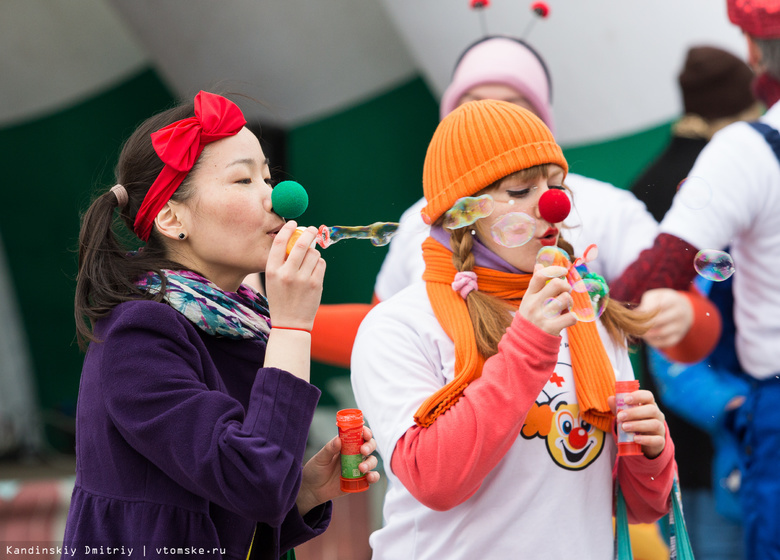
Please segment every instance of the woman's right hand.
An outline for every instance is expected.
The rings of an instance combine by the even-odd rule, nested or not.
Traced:
[[[544,267],[540,264],[536,264],[533,275],[517,313],[550,335],[559,336],[564,328],[574,325],[577,321],[576,317],[567,311],[572,305],[571,286],[564,278],[550,278],[543,273]]]
[[[694,320],[694,311],[690,300],[684,292],[666,288],[658,288],[645,292],[642,296],[640,304],[636,309],[640,312],[656,313],[652,320],[651,327],[642,338],[649,345],[659,349],[667,348],[675,345],[681,341],[689,331]]]
[[[286,246],[297,225],[295,221],[288,221],[276,236],[270,251],[265,271],[265,285],[272,325],[311,330],[316,313],[320,303],[326,264],[317,250],[311,247],[318,231],[313,227],[307,227],[295,243],[289,254],[286,258]]]

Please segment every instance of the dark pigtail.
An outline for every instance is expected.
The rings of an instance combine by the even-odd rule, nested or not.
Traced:
[[[192,102],[158,114],[143,122],[123,146],[115,171],[116,181],[127,191],[127,202],[115,217],[115,211],[120,201],[115,193],[109,189],[98,196],[82,216],[79,239],[77,284],[74,308],[78,344],[83,351],[95,337],[93,331],[95,322],[110,313],[112,309],[122,302],[137,299],[161,300],[165,282],[161,269],[166,268],[183,269],[181,265],[172,260],[162,236],[153,228],[150,238],[142,249],[136,250],[140,241],[132,234],[135,218],[146,194],[164,166],[153,148],[150,134],[165,126],[195,114]],[[139,289],[135,284],[138,279],[150,272],[159,275],[163,283],[163,289],[157,294],[149,294]],[[170,199],[181,202],[192,195],[188,177]]]

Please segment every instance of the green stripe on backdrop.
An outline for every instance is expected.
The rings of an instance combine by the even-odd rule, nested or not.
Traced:
[[[568,146],[563,150],[571,171],[584,176],[601,180],[622,188],[630,188],[632,182],[655,157],[659,155],[669,141],[671,133],[671,123],[666,123],[629,136],[583,146]]]
[[[140,121],[170,105],[174,99],[154,72],[148,70],[110,90],[55,114],[30,122],[0,130],[0,166],[3,170],[3,202],[0,206],[0,226],[13,281],[23,317],[35,369],[39,401],[47,421],[62,413],[73,416],[83,356],[75,344],[73,310],[76,271],[79,216],[86,208],[96,187],[107,188],[112,182],[114,165],[121,145]],[[56,430],[47,430],[49,442],[64,451],[72,450],[72,443],[67,436]]]
[[[287,152],[289,177],[298,181],[307,189],[310,199],[309,209],[297,220],[301,225],[364,225],[379,221],[397,221],[403,211],[422,195],[422,167],[426,149],[438,121],[437,103],[421,79],[415,79],[384,94],[332,116],[289,131]],[[371,300],[375,278],[386,252],[386,247],[375,247],[365,240],[345,240],[321,252],[328,264],[322,301],[328,303],[367,302]],[[323,390],[322,404],[336,404],[326,389],[328,378],[347,373],[342,369],[315,363],[312,369],[312,381]]]
[[[427,146],[438,122],[436,102],[420,79],[416,79],[391,91],[335,115],[288,131],[287,162],[290,177],[300,182],[309,192],[309,209],[297,220],[303,225],[364,225],[377,221],[397,221],[404,210],[422,195],[422,167]],[[367,241],[345,240],[322,252],[329,265],[323,299],[327,302],[354,301],[370,301],[373,289],[373,280],[387,248],[375,248]]]

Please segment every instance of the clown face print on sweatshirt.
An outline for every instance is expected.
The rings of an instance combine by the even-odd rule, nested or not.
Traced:
[[[572,369],[567,352],[562,351],[569,346],[564,343],[559,359],[567,358],[557,363],[555,370],[529,412],[521,431],[521,436],[527,440],[542,439],[551,459],[556,466],[570,470],[584,470],[597,459],[604,448],[606,434],[583,419],[576,398]]]

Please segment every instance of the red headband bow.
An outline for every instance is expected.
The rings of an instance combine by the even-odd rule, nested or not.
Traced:
[[[154,220],[192,168],[206,145],[217,140],[237,134],[246,123],[243,113],[232,101],[218,95],[200,91],[194,99],[194,108],[195,116],[175,122],[151,134],[153,148],[165,165],[146,195],[137,214],[134,224],[134,231],[139,238],[145,241],[149,238]]]

